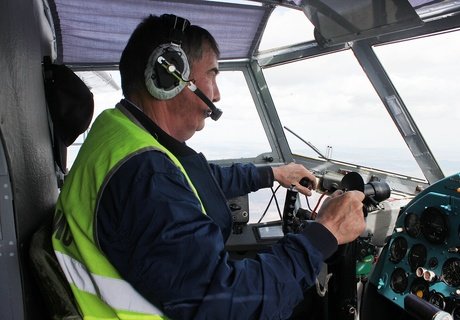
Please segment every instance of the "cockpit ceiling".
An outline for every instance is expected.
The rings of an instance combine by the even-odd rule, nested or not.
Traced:
[[[156,14],[171,13],[187,18],[194,24],[199,25],[207,29],[213,34],[220,46],[221,59],[247,59],[253,56],[256,52],[268,19],[275,5],[282,5],[294,8],[304,6],[305,1],[299,0],[236,1],[172,0],[174,1],[147,0],[36,0],[44,2],[45,14],[48,18],[50,27],[55,33],[55,43],[57,62],[75,66],[104,66],[117,65],[122,51],[130,35],[139,22],[149,14]],[[453,1],[409,0],[410,4],[418,11],[426,7],[448,3]],[[307,1],[309,6],[323,1]]]

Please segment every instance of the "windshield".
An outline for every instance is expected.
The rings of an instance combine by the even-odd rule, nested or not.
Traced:
[[[460,31],[448,33],[375,47],[375,51],[414,119],[438,162],[443,172],[447,176],[458,172],[460,167],[460,146],[458,132],[458,127],[460,123],[460,101],[458,92],[460,87],[460,65],[457,60],[460,55]]]
[[[221,97],[221,101],[217,103],[218,107],[222,109],[224,113],[218,121],[207,120],[205,127],[202,131],[198,132],[186,143],[196,150],[204,153],[208,159],[213,160],[248,158],[253,158],[265,152],[272,152],[256,108],[242,71],[221,71],[217,79]]]
[[[350,50],[339,52],[263,70],[283,125],[314,146],[324,155],[333,159],[423,178],[422,173],[376,93],[351,51]],[[318,154],[304,142],[289,132],[285,132],[293,153],[306,156],[318,158]]]

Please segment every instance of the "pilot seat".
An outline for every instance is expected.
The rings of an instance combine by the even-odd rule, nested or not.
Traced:
[[[45,92],[49,115],[51,135],[58,182],[58,186],[61,187],[67,171],[67,149],[89,126],[93,117],[94,107],[93,95],[85,84],[68,66],[51,63],[50,57],[45,57],[43,65]],[[45,302],[49,314],[48,318],[56,320],[71,320],[82,319],[68,283],[60,267],[54,252],[51,241],[52,229],[52,216],[50,216],[32,236],[29,253],[33,268],[33,272],[38,284],[39,289]]]

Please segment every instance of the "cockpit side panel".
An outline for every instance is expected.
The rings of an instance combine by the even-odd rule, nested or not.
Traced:
[[[8,214],[10,219],[3,219],[0,223],[5,224],[9,221],[9,225],[2,225],[3,230],[10,230],[9,237],[5,231],[0,238],[1,247],[8,248],[8,252],[0,257],[0,271],[3,272],[13,259],[17,259],[18,268],[11,269],[5,282],[1,284],[0,319],[38,319],[36,315],[43,314],[38,300],[40,296],[36,291],[37,287],[29,270],[30,265],[28,255],[30,237],[45,217],[51,214],[58,193],[43,86],[41,66],[42,56],[39,27],[36,10],[28,0],[5,0],[0,2],[0,46],[1,50],[0,61],[0,76],[2,83],[0,90],[2,101],[0,107],[0,132],[5,158],[5,176],[9,176],[13,209],[9,211],[2,207],[2,214]],[[19,279],[19,283],[14,279]]]

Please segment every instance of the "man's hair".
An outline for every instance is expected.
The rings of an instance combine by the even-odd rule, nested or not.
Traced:
[[[158,16],[150,15],[139,24],[132,34],[125,48],[122,53],[119,65],[119,69],[121,77],[121,85],[124,97],[128,97],[135,92],[148,92],[145,83],[144,73],[149,57],[155,48],[162,44],[170,42],[168,38],[171,30],[165,20]],[[181,47],[186,54],[191,68],[193,67],[193,63],[201,58],[206,45],[219,57],[219,51],[218,46],[212,35],[205,29],[195,25],[191,25],[185,29]]]

